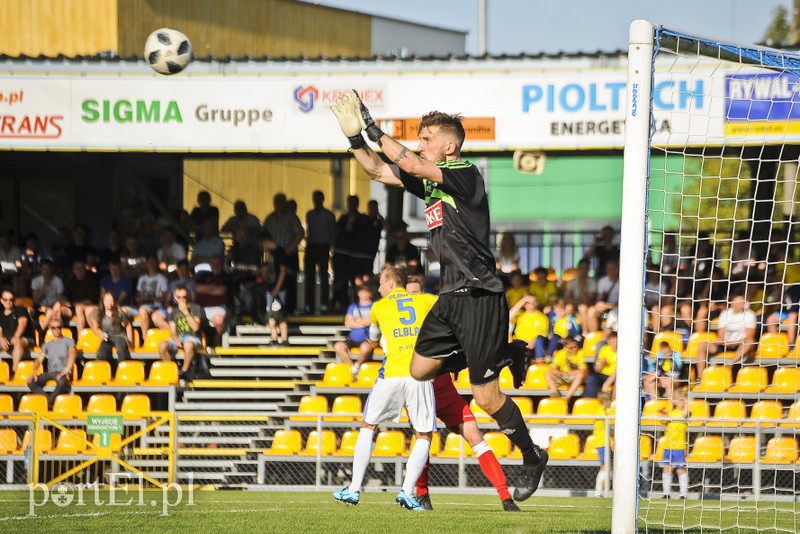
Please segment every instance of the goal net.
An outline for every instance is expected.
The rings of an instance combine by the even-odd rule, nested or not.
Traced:
[[[615,434],[614,532],[747,531],[798,532],[798,432],[800,417],[797,329],[800,298],[800,250],[795,216],[798,194],[795,187],[800,153],[800,56],[790,52],[722,43],[635,21],[631,26],[627,104],[619,336],[619,368]]]

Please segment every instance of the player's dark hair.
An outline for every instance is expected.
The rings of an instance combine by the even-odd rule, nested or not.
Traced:
[[[449,114],[437,111],[432,111],[422,117],[421,121],[417,129],[418,135],[423,129],[437,126],[442,130],[456,136],[459,150],[461,149],[465,139],[465,133],[462,122],[463,117],[459,114]]]

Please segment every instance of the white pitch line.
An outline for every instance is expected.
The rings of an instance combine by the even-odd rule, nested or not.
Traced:
[[[154,515],[162,516],[157,510],[158,506],[147,510],[135,511],[119,511],[75,513],[63,514],[55,514],[45,515],[39,514],[31,516],[27,515],[0,517],[0,521],[19,520],[52,519],[87,517],[96,517],[112,515],[114,516],[127,515]],[[260,508],[258,509],[241,509],[209,510],[195,509],[191,510],[191,514],[246,513],[271,512],[284,512],[285,510],[277,508]],[[182,511],[176,508],[169,508],[169,515]]]

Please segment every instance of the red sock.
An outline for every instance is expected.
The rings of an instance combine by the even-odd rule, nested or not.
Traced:
[[[478,457],[479,464],[484,474],[496,489],[501,501],[511,498],[510,494],[507,487],[507,481],[501,466],[492,450],[488,450]]]
[[[430,463],[426,461],[426,464],[419,477],[416,484],[416,492],[418,496],[428,494],[428,479]]]

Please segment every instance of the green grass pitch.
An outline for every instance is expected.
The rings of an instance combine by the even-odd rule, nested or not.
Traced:
[[[533,497],[520,505],[522,513],[505,513],[494,495],[469,495],[431,494],[435,511],[422,513],[410,512],[394,505],[394,493],[372,492],[364,493],[360,504],[354,507],[335,502],[328,492],[284,492],[194,491],[192,506],[185,503],[167,508],[164,516],[160,492],[144,492],[141,501],[137,493],[117,494],[114,499],[118,503],[133,499],[130,505],[110,506],[108,492],[100,492],[101,506],[94,503],[94,491],[84,494],[84,505],[58,506],[53,502],[35,508],[35,516],[29,516],[28,493],[23,491],[0,492],[0,532],[49,533],[57,532],[106,533],[170,532],[215,533],[232,532],[318,533],[460,533],[486,532],[499,533],[594,533],[609,532],[611,525],[611,499]],[[642,512],[646,511],[650,522],[665,523],[673,527],[641,527],[640,532],[700,532],[700,520],[709,525],[702,532],[725,530],[736,532],[797,532],[795,505],[767,503],[755,507],[752,503],[705,503],[702,513],[699,502],[655,502],[649,507],[642,501]]]

